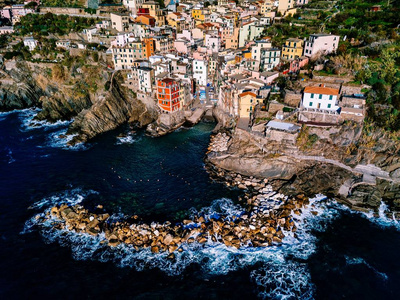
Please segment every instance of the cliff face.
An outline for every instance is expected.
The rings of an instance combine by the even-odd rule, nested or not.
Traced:
[[[158,115],[155,102],[147,100],[142,101],[136,98],[131,91],[122,85],[124,80],[121,74],[117,73],[112,77],[110,88],[106,89],[106,83],[110,81],[110,73],[99,64],[78,58],[72,58],[70,62],[64,65],[51,63],[45,64],[25,62],[21,60],[3,62],[0,56],[0,111],[5,111],[33,107],[40,107],[41,111],[36,115],[35,119],[53,122],[75,118],[68,131],[69,134],[78,134],[70,143],[84,142],[99,134],[113,129],[126,122],[135,122],[141,127],[145,126],[156,120]]]
[[[303,128],[301,133],[294,138],[288,134],[281,133],[265,137],[238,129],[231,135],[228,141],[214,141],[211,145],[206,159],[209,163],[210,169],[216,174],[227,171],[233,173],[260,178],[266,178],[275,189],[287,194],[293,194],[304,193],[310,196],[320,193],[340,199],[352,207],[359,209],[375,209],[380,206],[381,199],[387,202],[395,209],[400,211],[400,161],[399,144],[391,138],[376,130],[367,133],[359,126],[351,124],[347,126],[323,128],[312,127]]]
[[[8,111],[16,109],[22,109],[36,106],[41,96],[45,95],[46,92],[37,84],[34,78],[35,74],[30,70],[27,64],[21,61],[13,62],[14,66],[9,70],[5,69],[2,58],[0,58],[0,111]]]
[[[154,121],[157,117],[156,103],[145,103],[136,98],[131,91],[122,85],[123,79],[121,75],[115,75],[111,83],[111,89],[103,95],[89,108],[80,112],[68,130],[68,134],[78,133],[70,143],[75,144],[79,142],[84,142],[94,137],[99,134],[116,128],[120,125],[128,121],[138,123],[138,126],[142,127]]]

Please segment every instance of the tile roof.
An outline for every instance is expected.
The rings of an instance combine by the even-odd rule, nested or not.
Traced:
[[[322,94],[327,95],[337,95],[339,94],[339,90],[337,89],[324,87],[314,86],[309,86],[304,89],[304,93]]]
[[[252,92],[243,92],[245,93],[241,93],[239,96],[239,97],[243,97],[249,95],[253,96],[254,97],[258,96],[254,93]]]

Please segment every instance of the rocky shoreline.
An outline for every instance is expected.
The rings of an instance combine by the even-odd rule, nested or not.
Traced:
[[[400,182],[397,173],[399,165],[398,151],[395,144],[386,136],[370,135],[367,139],[376,138],[375,144],[370,143],[366,145],[365,136],[353,137],[354,133],[358,128],[340,126],[336,128],[308,128],[320,137],[317,142],[307,150],[300,149],[296,142],[287,140],[278,141],[236,128],[234,131],[220,130],[212,136],[205,159],[207,169],[213,179],[244,189],[255,189],[245,182],[250,178],[267,179],[274,190],[289,196],[302,193],[309,197],[319,194],[323,194],[330,198],[338,200],[352,209],[367,212],[374,210],[376,214],[383,200],[398,219],[400,216]]]
[[[96,209],[97,213],[90,212],[81,205],[70,206],[66,204],[55,206],[45,212],[34,217],[38,225],[50,222],[53,230],[62,230],[95,236],[104,235],[109,246],[115,247],[121,244],[131,245],[138,251],[144,248],[150,248],[153,253],[164,252],[170,252],[169,258],[173,258],[175,250],[181,252],[185,249],[184,245],[193,243],[204,244],[210,241],[223,243],[229,247],[266,247],[281,244],[284,237],[289,234],[295,237],[297,228],[293,219],[293,214],[300,215],[303,208],[309,204],[308,198],[303,195],[290,198],[272,191],[272,187],[261,184],[265,187],[256,195],[244,197],[246,210],[243,210],[240,214],[227,216],[221,213],[215,213],[208,216],[201,213],[174,225],[170,222],[145,224],[136,215],[116,221],[106,213],[100,204]]]

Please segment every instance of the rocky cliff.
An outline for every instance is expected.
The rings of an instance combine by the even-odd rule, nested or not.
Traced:
[[[90,108],[79,113],[68,130],[68,134],[78,133],[70,143],[75,144],[79,142],[84,142],[94,137],[99,134],[116,128],[123,123],[128,122],[137,123],[139,127],[143,127],[154,121],[158,115],[155,102],[143,102],[137,98],[130,90],[122,85],[123,79],[121,74],[118,73],[112,78],[110,90],[100,97]]]
[[[92,61],[86,57],[70,57],[59,63],[36,63],[26,62],[20,59],[5,61],[0,56],[0,111],[5,111],[33,107],[41,108],[35,119],[51,122],[74,119],[67,133],[76,135],[70,144],[86,141],[105,131],[111,130],[126,122],[133,122],[142,127],[156,120],[158,115],[155,102],[147,99],[139,100],[130,90],[123,86],[124,78],[118,71],[113,77],[110,72],[100,64]]]
[[[239,129],[226,133],[224,139],[220,133],[213,139],[206,158],[209,168],[214,175],[235,178],[237,174],[267,179],[274,189],[289,195],[304,193],[310,196],[320,193],[340,199],[353,208],[365,210],[378,208],[382,200],[386,201],[393,209],[400,210],[400,146],[396,139],[376,129],[367,130],[356,124],[348,124],[343,126],[331,127],[303,127],[300,133],[295,135],[281,132],[264,135],[254,132],[249,132]]]
[[[33,72],[26,63],[20,60],[8,63],[8,70],[1,56],[0,58],[0,111],[8,111],[16,109],[22,109],[38,105],[40,97],[46,94],[46,91],[39,86],[34,78],[37,73]]]

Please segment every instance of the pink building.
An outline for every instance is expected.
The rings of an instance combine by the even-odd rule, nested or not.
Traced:
[[[186,54],[188,53],[191,46],[190,40],[189,42],[186,38],[181,38],[174,41],[174,47],[178,53],[182,53]]]
[[[301,69],[305,67],[309,62],[309,58],[304,56],[299,58],[298,58],[290,62],[289,72],[293,72],[293,73],[297,72]]]
[[[310,35],[309,40],[305,42],[304,49],[304,56],[311,57],[319,53],[324,54],[332,53],[337,51],[338,46],[340,37],[336,35],[334,35],[319,33],[321,34],[314,34]]]

